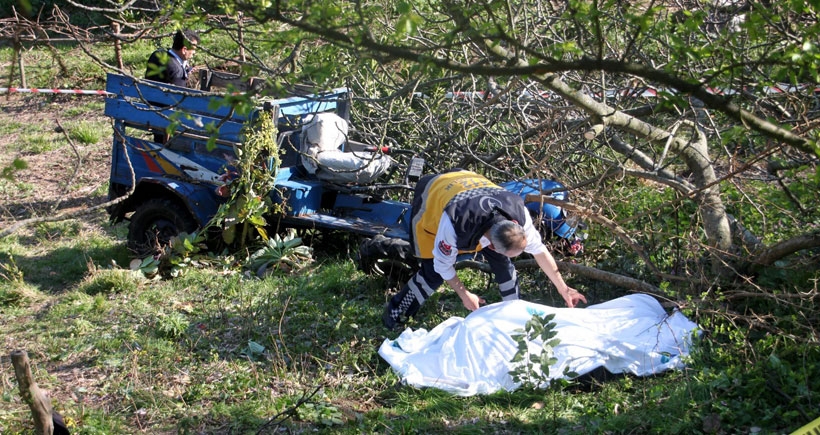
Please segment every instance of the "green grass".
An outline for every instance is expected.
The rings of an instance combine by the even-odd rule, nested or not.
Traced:
[[[97,116],[104,111],[104,101],[89,101],[87,100],[82,102],[82,104],[72,105],[64,109],[61,113],[66,119],[73,119],[81,117],[84,115],[90,115]],[[84,122],[80,122],[80,124],[85,124]]]
[[[39,118],[36,122],[21,124],[13,121],[0,123],[0,134],[12,135],[13,139],[12,143],[3,151],[10,156],[21,154],[42,154],[68,147],[66,135],[78,146],[96,144],[110,136],[111,132],[110,123],[105,119],[91,121],[61,122],[67,133],[56,130],[57,123],[49,119],[45,121]],[[101,110],[100,102],[76,100],[70,106],[72,114],[69,118],[78,117],[82,118],[84,114],[93,114],[99,119]],[[9,169],[4,171],[4,173],[15,169],[8,165]],[[57,119],[66,119],[61,113]],[[66,148],[67,152],[73,152]]]
[[[68,128],[68,136],[81,144],[95,144],[101,140],[104,136],[108,136],[108,133],[105,127],[109,126],[105,123],[101,122],[92,123],[83,121],[69,127]]]
[[[12,121],[6,123],[0,124],[0,134],[5,135],[9,135],[17,132],[24,128],[24,124],[19,122]]]
[[[40,154],[55,150],[61,147],[60,142],[56,133],[36,132],[31,133],[22,134],[17,142],[19,148],[23,153]]]
[[[362,275],[345,254],[320,254],[310,269],[296,275],[279,274],[261,280],[215,269],[190,269],[174,280],[150,280],[113,264],[128,264],[121,226],[90,230],[75,220],[35,227],[0,243],[0,334],[30,354],[40,386],[49,390],[56,409],[69,419],[76,433],[124,433],[140,427],[147,433],[255,433],[272,417],[294,407],[305,396],[312,397],[279,423],[292,432],[357,433],[700,433],[707,418],[718,418],[727,434],[759,426],[763,433],[781,433],[806,422],[797,409],[817,400],[818,350],[805,347],[802,354],[787,354],[802,347],[780,340],[759,340],[754,345],[743,339],[743,332],[724,322],[708,324],[715,332],[685,370],[648,378],[625,376],[583,384],[556,385],[546,390],[525,389],[486,396],[458,397],[436,390],[405,387],[376,351],[384,339],[396,337],[380,326],[381,307],[389,294],[383,281]],[[30,413],[17,394],[13,371],[5,358],[0,377],[0,396],[5,402],[0,415],[4,435],[31,431]],[[453,292],[442,292],[430,299],[411,326],[431,328],[447,317],[466,314]],[[470,287],[486,288],[486,277],[474,271],[459,271]],[[793,399],[792,405],[765,391],[768,381]],[[749,351],[778,356],[750,364]],[[547,300],[549,289],[529,292],[533,300]],[[493,290],[481,292],[492,299]]]
[[[10,180],[6,178],[0,177],[0,196],[11,197],[26,197],[33,189],[32,185],[12,179]],[[13,171],[10,171],[10,175],[13,179]]]

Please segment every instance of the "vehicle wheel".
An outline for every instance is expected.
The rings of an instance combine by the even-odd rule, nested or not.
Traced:
[[[358,264],[359,269],[368,274],[385,277],[392,283],[403,283],[410,279],[419,269],[419,263],[413,254],[411,244],[405,240],[378,235],[362,242],[359,247]]]
[[[176,201],[166,198],[154,198],[139,205],[132,216],[130,221],[128,237],[128,247],[136,256],[143,257],[160,254],[164,247],[168,245],[171,239],[183,232],[190,233],[197,229],[197,223],[186,209]]]

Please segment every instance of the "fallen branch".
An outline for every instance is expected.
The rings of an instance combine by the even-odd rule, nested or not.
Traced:
[[[574,212],[580,217],[584,219],[588,218],[611,230],[616,236],[628,245],[639,255],[654,274],[659,275],[663,275],[646,253],[628,234],[628,233],[615,222],[597,213],[590,209],[571,202],[557,200],[548,195],[526,195],[525,202],[538,202],[552,204],[563,208],[566,210]]]
[[[670,300],[663,296],[663,292],[657,287],[640,280],[604,271],[594,268],[578,264],[560,261],[556,261],[559,271],[572,273],[587,278],[607,283],[639,293],[645,293],[668,300]],[[472,268],[487,273],[492,273],[488,263],[471,260],[464,260],[456,263],[456,269]],[[513,263],[517,269],[534,268],[539,267],[534,259],[524,259],[515,261]]]
[[[274,433],[278,432],[279,426],[291,416],[295,415],[299,407],[308,402],[323,388],[323,385],[318,385],[310,394],[303,393],[302,397],[292,406],[269,418],[267,422],[262,425],[257,432],[257,434],[268,433]]]
[[[69,188],[76,178],[79,171],[82,165],[82,159],[76,146],[68,133],[61,123],[58,117],[55,121],[61,131],[71,147],[74,152],[77,162],[75,166],[72,174],[65,186],[64,193],[68,193]],[[60,196],[56,203],[52,206],[50,212],[53,212],[57,210],[62,200],[63,196]]]

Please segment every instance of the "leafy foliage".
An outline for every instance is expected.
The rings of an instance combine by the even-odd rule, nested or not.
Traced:
[[[244,140],[242,146],[236,149],[237,158],[235,164],[236,171],[225,174],[229,200],[221,206],[209,224],[221,229],[222,239],[229,244],[236,243],[241,249],[251,236],[249,230],[253,228],[264,241],[268,239],[265,215],[278,213],[280,204],[274,204],[271,199],[274,186],[275,175],[279,166],[279,149],[276,142],[277,132],[274,114],[263,111],[255,120],[249,122],[244,129]]]
[[[550,367],[557,362],[553,350],[560,343],[560,339],[556,338],[555,323],[552,321],[556,314],[548,314],[541,316],[536,313],[526,323],[524,328],[516,331],[512,338],[517,342],[517,351],[510,362],[516,365],[510,372],[514,382],[533,388],[545,387],[550,384]],[[532,343],[540,344],[540,348],[533,352],[530,348]]]
[[[330,404],[320,403],[313,403],[309,402],[302,405],[297,408],[299,418],[308,422],[317,423],[321,426],[329,427],[342,425],[344,423],[341,412],[334,406]]]
[[[555,177],[573,187],[573,200],[616,226],[592,224],[583,264],[661,285],[663,295],[683,305],[708,334],[685,371],[651,379],[625,377],[593,386],[592,391],[523,391],[491,397],[459,398],[406,388],[379,362],[375,349],[383,339],[377,314],[387,295],[379,282],[361,279],[345,260],[325,261],[310,274],[249,280],[219,267],[234,260],[225,256],[213,270],[195,268],[199,238],[178,244],[181,273],[175,280],[130,284],[102,278],[80,285],[91,272],[85,263],[121,254],[116,241],[86,261],[86,245],[66,248],[50,228],[35,239],[10,242],[15,266],[1,271],[13,279],[3,283],[3,335],[42,351],[48,371],[74,363],[89,380],[104,376],[105,382],[76,388],[60,405],[84,433],[127,433],[137,425],[157,432],[256,431],[265,419],[294,403],[301,390],[326,380],[330,400],[306,409],[287,429],[356,433],[464,431],[510,433],[570,432],[607,433],[789,432],[807,421],[818,399],[817,332],[817,246],[789,253],[759,271],[741,270],[727,279],[713,275],[707,263],[714,253],[733,265],[749,258],[738,246],[715,251],[703,233],[702,210],[721,205],[769,247],[798,235],[817,233],[817,156],[816,134],[817,5],[797,1],[758,3],[747,9],[716,2],[592,3],[582,1],[521,3],[378,2],[222,1],[172,3],[140,20],[140,12],[122,11],[120,16],[155,35],[183,26],[198,27],[207,39],[201,51],[209,67],[239,58],[237,44],[247,51],[240,64],[246,74],[260,74],[278,91],[298,82],[326,86],[349,85],[355,94],[352,117],[358,132],[381,141],[390,138],[426,157],[430,173],[461,165],[501,180],[529,176]],[[44,55],[32,50],[25,55],[29,83],[39,87],[102,85],[104,66],[86,60],[81,48],[58,46]],[[704,175],[674,151],[661,133],[674,132],[688,144],[698,137],[690,122],[707,137],[706,166],[715,170],[714,181],[692,186]],[[254,217],[262,205],[246,188],[227,216],[238,241],[246,228],[251,241],[262,237]],[[459,312],[460,302],[441,292],[426,305],[418,326],[429,327]],[[126,70],[142,71],[147,53],[162,41],[124,41]],[[23,433],[25,408],[16,403],[0,412],[3,427]],[[50,135],[27,138],[25,152],[48,152],[54,148]],[[526,280],[532,299],[550,300],[544,277]],[[769,94],[766,87],[778,83],[807,83],[809,91]],[[597,301],[614,296],[611,286],[577,275],[569,279],[594,284]],[[31,292],[50,291],[48,306],[18,297],[21,286]],[[608,108],[603,114],[588,112],[578,98],[587,95]],[[622,229],[648,256],[641,257],[616,236],[614,229]],[[717,188],[723,203],[704,206],[700,193]],[[547,77],[564,79],[572,93],[561,93]],[[627,125],[612,124],[619,112],[634,115]],[[709,97],[709,90],[738,89],[742,93]],[[492,286],[483,276],[469,282],[471,287]],[[513,57],[500,57],[487,47],[509,49]],[[525,357],[531,368],[550,361]],[[602,131],[590,140],[585,133],[600,125]],[[660,91],[653,98],[640,95],[645,88]],[[13,177],[19,172],[9,165],[2,174]],[[178,314],[160,322],[157,312]],[[239,35],[238,13],[243,12],[242,39]],[[734,106],[755,117],[742,119]],[[112,60],[109,45],[100,58]]]
[[[248,268],[258,276],[264,276],[278,271],[287,272],[292,272],[297,271],[303,268],[312,260],[310,247],[302,245],[302,239],[290,233],[284,237],[274,233],[274,236],[268,239],[260,249],[249,256],[248,263]]]
[[[28,167],[28,163],[24,160],[19,158],[15,158],[12,163],[8,166],[4,167],[0,173],[0,177],[9,180],[13,180],[15,172],[26,169]]]

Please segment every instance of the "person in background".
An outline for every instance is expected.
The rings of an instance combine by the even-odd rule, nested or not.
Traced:
[[[510,259],[526,252],[533,255],[538,265],[556,287],[568,307],[574,307],[580,302],[586,303],[586,297],[565,283],[552,256],[545,246],[521,197],[500,187],[479,174],[458,168],[441,174],[422,177],[415,187],[411,220],[411,238],[416,257],[421,259],[421,268],[385,306],[382,319],[386,328],[393,329],[415,314],[444,281],[454,290],[468,310],[475,311],[485,300],[467,290],[456,274],[455,265],[459,253],[479,251],[489,263],[503,301],[519,299],[519,285],[516,271]]]
[[[178,30],[174,35],[172,47],[166,50],[160,49],[153,52],[148,59],[145,77],[146,79],[183,87],[188,87],[188,77],[192,68],[189,62],[193,58],[200,40],[199,36],[195,32],[188,30]],[[164,132],[154,132],[154,141],[163,144],[167,143],[170,137]]]
[[[193,59],[195,53],[200,40],[199,36],[195,32],[188,30],[178,30],[174,35],[172,48],[166,50],[162,49],[154,51],[149,58],[145,75],[146,79],[170,84],[187,88],[188,76],[192,68],[189,62]]]

